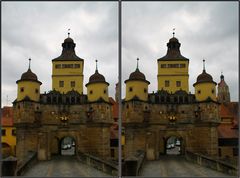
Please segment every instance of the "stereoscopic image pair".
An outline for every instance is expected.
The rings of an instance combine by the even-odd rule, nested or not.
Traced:
[[[8,2],[2,2],[2,75],[1,160],[2,176],[50,177],[113,177],[132,176],[155,177],[225,177],[238,175],[238,77],[238,2],[116,2]]]

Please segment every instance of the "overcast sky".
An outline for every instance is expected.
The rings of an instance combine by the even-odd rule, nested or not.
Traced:
[[[139,57],[139,70],[145,74],[147,80],[151,82],[149,86],[149,92],[157,91],[157,59],[164,56],[167,51],[167,44],[172,35],[172,29],[176,27],[175,34],[181,44],[181,51],[182,55],[190,59],[189,74],[189,90],[194,93],[193,83],[195,83],[197,77],[202,71],[202,63],[203,57],[206,61],[206,72],[212,75],[214,81],[219,83],[222,69],[226,82],[229,86],[232,101],[238,101],[238,34],[238,2],[137,2],[123,2],[122,12],[122,16],[123,23],[122,27],[123,41],[123,81],[129,78],[129,74],[136,70],[136,58]],[[122,88],[125,96],[125,84]]]
[[[117,2],[2,2],[2,105],[6,105],[8,96],[8,106],[17,97],[17,89],[16,80],[20,79],[22,73],[27,71],[28,65],[28,57],[32,58],[31,68],[33,72],[37,74],[39,80],[43,83],[41,87],[41,93],[51,90],[52,59],[59,56],[62,50],[61,44],[67,36],[67,28],[71,29],[71,36],[74,40],[76,44],[75,50],[77,55],[85,60],[84,71],[84,85],[88,82],[89,78],[95,71],[95,59],[98,59],[99,72],[105,76],[106,81],[110,83],[109,90],[110,96],[114,97],[115,91],[115,85],[118,79],[118,11]],[[122,11],[122,47],[123,57],[122,62],[123,82],[122,89],[124,98],[125,94],[125,86],[124,82],[136,68],[136,58],[140,57],[139,66],[140,70],[145,74],[147,80],[151,82],[149,86],[149,92],[157,91],[157,59],[165,55],[167,50],[166,44],[172,36],[172,29],[176,27],[175,34],[181,44],[181,51],[182,55],[190,59],[189,75],[189,90],[194,93],[193,83],[195,83],[197,77],[202,71],[202,59],[206,59],[206,71],[213,76],[214,81],[218,83],[220,79],[221,71],[222,70],[231,93],[231,100],[238,101],[238,2],[123,2]],[[86,93],[86,87],[84,87],[84,93]]]
[[[2,5],[2,105],[6,105],[8,94],[8,104],[15,100],[17,95],[17,86],[16,81],[20,79],[22,73],[27,71],[28,67],[28,58],[32,57],[31,66],[32,71],[37,75],[39,80],[43,83],[41,86],[41,92],[52,90],[52,82],[51,78],[52,72],[52,59],[57,57],[61,54],[62,48],[61,44],[67,36],[67,31],[70,27],[70,35],[76,44],[75,50],[77,55],[84,60],[84,94],[86,90],[85,84],[89,81],[89,77],[95,72],[95,60],[98,59],[98,71],[105,76],[106,81],[110,83],[109,90],[110,96],[114,96],[115,88],[118,78],[118,11],[117,2],[3,2]]]

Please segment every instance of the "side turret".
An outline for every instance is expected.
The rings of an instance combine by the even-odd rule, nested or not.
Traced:
[[[38,80],[37,75],[32,72],[30,68],[30,63],[31,59],[29,59],[29,67],[27,71],[28,72],[23,73],[20,80],[16,81],[16,82],[18,86],[17,97],[17,101],[28,100],[39,102],[40,96],[40,85],[43,84],[39,81]]]
[[[138,67],[138,60],[140,59],[137,59],[137,66],[136,70],[132,73],[130,74],[129,79],[125,81],[126,85],[126,94],[125,101],[127,101],[133,99],[137,97],[139,100],[146,101],[148,100],[148,86],[150,83],[151,82],[147,81],[144,74],[140,72],[139,68]]]
[[[195,89],[195,94],[197,102],[198,101],[204,101],[208,99],[209,98],[213,100],[214,101],[216,101],[216,82],[214,82],[212,76],[206,72],[205,67],[205,60],[203,60],[203,72],[197,77],[197,81],[193,85]]]
[[[90,75],[89,81],[86,85],[87,89],[87,94],[89,103],[90,102],[95,102],[99,100],[99,99],[103,99],[104,101],[109,102],[108,93],[108,89],[109,83],[105,81],[105,77],[101,74],[98,72],[97,63],[97,59],[96,61],[96,68],[95,72],[91,77]]]

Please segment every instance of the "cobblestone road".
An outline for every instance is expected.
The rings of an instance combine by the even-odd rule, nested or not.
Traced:
[[[141,172],[140,176],[149,177],[196,177],[229,177],[231,176],[225,174],[196,164],[186,161],[184,157],[180,156],[161,156],[160,160],[154,161],[146,161]]]
[[[57,157],[53,157],[53,159],[49,161],[41,161],[39,162],[35,165],[27,172],[22,176],[39,177],[89,177],[110,177],[111,175],[106,174],[100,171],[82,163],[77,160],[76,157],[72,156],[55,156]]]

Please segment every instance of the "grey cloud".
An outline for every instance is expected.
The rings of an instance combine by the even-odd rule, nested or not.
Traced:
[[[232,100],[238,100],[238,77],[238,62],[238,8],[236,2],[148,2],[143,2],[139,3],[131,2],[124,2],[123,9],[123,66],[129,66],[123,70],[124,81],[135,68],[135,60],[136,56],[142,56],[143,60],[139,60],[142,66],[141,70],[146,76],[151,83],[148,91],[157,90],[157,58],[164,56],[167,50],[166,44],[171,37],[172,28],[176,28],[176,36],[179,40],[181,44],[181,53],[190,59],[189,78],[189,87],[192,93],[194,90],[192,84],[196,82],[196,78],[202,71],[202,59],[205,58],[207,62],[206,66],[207,72],[211,74],[216,82],[219,82],[221,70],[223,70],[227,82],[230,88],[231,95]],[[125,86],[123,90],[125,96]],[[140,46],[138,42],[142,42]]]
[[[41,92],[52,90],[51,89],[52,59],[59,56],[62,50],[61,44],[67,36],[67,29],[71,28],[71,36],[74,40],[76,44],[76,52],[78,56],[85,59],[84,80],[85,85],[88,81],[89,76],[93,74],[95,69],[95,65],[94,61],[97,57],[100,61],[101,72],[110,84],[109,90],[110,96],[114,96],[114,89],[117,78],[117,37],[117,2],[4,2],[2,8],[2,65],[2,97],[2,105],[6,104],[5,96],[8,95],[11,102],[16,98],[16,88],[17,90],[16,80],[20,79],[22,73],[26,71],[28,67],[28,57],[32,58],[31,70],[38,75],[39,80],[43,83],[41,87]],[[85,86],[84,90],[86,94]]]

